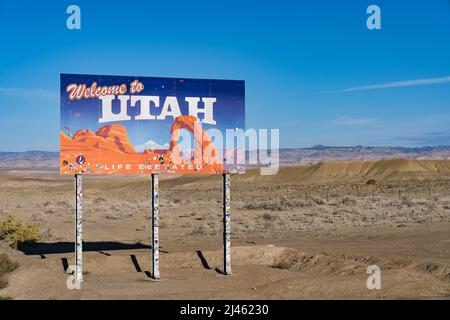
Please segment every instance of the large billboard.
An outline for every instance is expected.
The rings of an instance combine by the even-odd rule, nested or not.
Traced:
[[[241,165],[226,163],[223,154],[229,152],[217,136],[225,137],[227,130],[245,129],[245,81],[200,79],[93,75],[61,74],[60,174],[136,174],[159,173],[196,174],[218,174],[228,172],[244,172],[245,168]]]

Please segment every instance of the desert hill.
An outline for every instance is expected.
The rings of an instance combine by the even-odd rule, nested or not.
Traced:
[[[298,183],[333,182],[341,182],[364,181],[371,179],[379,181],[400,180],[409,179],[420,180],[442,178],[450,178],[450,160],[422,160],[400,159],[390,159],[388,160],[348,161],[330,161],[324,162],[311,166],[282,167],[276,176],[260,176],[258,171],[252,170],[246,178],[243,177],[246,181],[259,180],[270,182]]]
[[[400,159],[390,159],[386,160],[348,161],[327,161],[310,166],[306,165],[294,166],[285,166],[281,167],[276,175],[270,176],[260,176],[260,170],[256,168],[248,169],[246,174],[242,175],[232,175],[232,184],[250,184],[255,183],[280,184],[326,183],[335,183],[358,182],[366,183],[368,179],[373,179],[377,182],[383,182],[409,180],[417,180],[421,181],[425,180],[450,179],[450,160],[422,160]],[[173,184],[209,183],[218,177],[185,176],[175,179],[168,183]]]

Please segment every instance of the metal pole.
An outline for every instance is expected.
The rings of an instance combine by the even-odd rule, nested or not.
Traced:
[[[75,275],[75,279],[77,283],[83,282],[82,263],[82,221],[83,223],[82,204],[83,197],[82,190],[82,175],[76,173],[75,178],[76,201],[75,210],[75,231],[76,235],[75,244],[75,258],[76,262]]]
[[[159,267],[159,187],[158,174],[151,174],[152,186],[152,276],[155,280],[160,278]]]
[[[231,238],[230,215],[230,203],[231,181],[231,177],[229,173],[224,173],[223,176],[223,242],[224,268],[223,272],[227,275],[232,275],[231,268]]]

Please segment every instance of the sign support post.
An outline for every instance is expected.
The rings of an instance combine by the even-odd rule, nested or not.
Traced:
[[[152,186],[152,246],[151,244],[152,252],[152,276],[155,280],[160,278],[159,267],[159,181],[158,174],[151,174]]]
[[[76,259],[75,268],[75,280],[78,284],[83,281],[82,264],[83,264],[82,257],[82,221],[83,223],[82,204],[83,197],[82,190],[82,174],[75,174],[75,189],[76,193],[75,214],[75,261]]]
[[[231,182],[231,177],[229,173],[225,173],[221,176],[223,176],[223,252],[224,266],[223,271],[225,275],[232,275],[231,268],[231,237],[230,214],[230,204]]]

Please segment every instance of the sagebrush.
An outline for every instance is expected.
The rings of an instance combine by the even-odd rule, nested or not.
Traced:
[[[39,228],[39,224],[31,224],[26,222],[22,220],[18,220],[13,217],[9,215],[5,219],[0,222],[0,240],[6,240],[12,248],[16,249],[20,248],[21,245],[26,244],[34,243],[40,240]]]
[[[5,275],[8,273],[13,271],[19,267],[18,263],[11,260],[9,258],[6,254],[1,254],[0,257],[0,289],[2,289],[8,286],[8,281]]]

